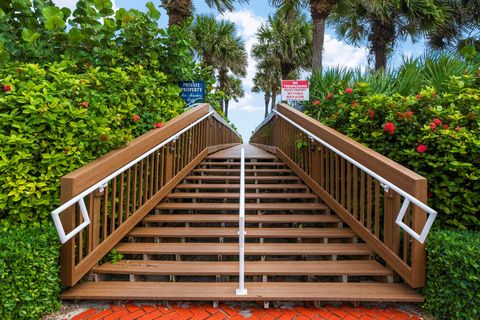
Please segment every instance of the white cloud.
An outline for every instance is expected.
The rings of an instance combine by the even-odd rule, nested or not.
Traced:
[[[256,64],[255,60],[251,57],[251,53],[252,47],[256,41],[255,35],[258,29],[265,20],[263,17],[255,15],[253,11],[244,9],[239,11],[231,12],[227,12],[220,16],[219,17],[220,19],[224,19],[232,22],[236,24],[238,33],[242,38],[244,40],[248,56],[247,77],[242,81],[246,91],[249,91],[253,86],[253,78],[255,74],[256,70]]]
[[[338,66],[351,68],[362,67],[366,67],[367,63],[368,49],[365,47],[360,47],[360,48],[349,45],[342,41],[332,38],[332,36],[326,33],[324,43],[323,65],[326,67],[333,67]]]
[[[237,102],[233,100],[230,101],[229,105],[229,109],[232,110],[236,110],[250,113],[255,112],[263,112],[264,108],[259,106],[259,101],[263,102],[263,100],[259,99],[252,94],[248,92],[246,92],[245,96],[242,98]]]

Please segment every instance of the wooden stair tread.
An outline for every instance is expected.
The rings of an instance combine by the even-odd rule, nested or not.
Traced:
[[[218,227],[216,228],[208,227],[136,227],[127,235],[133,237],[201,237],[210,238],[215,237],[238,238],[238,228],[226,228]],[[345,228],[246,228],[246,238],[351,238],[355,236],[351,229]]]
[[[336,215],[308,214],[266,214],[262,215],[252,214],[245,214],[246,223],[337,223],[341,221]],[[180,223],[193,222],[201,223],[216,222],[229,222],[238,223],[238,214],[168,214],[164,215],[149,215],[144,218],[143,222],[176,222]]]
[[[270,181],[287,181],[300,180],[300,178],[296,176],[289,176],[277,175],[275,176],[245,176],[245,180]],[[190,175],[185,178],[185,180],[200,180],[207,181],[230,180],[238,180],[241,178],[238,176],[226,176],[218,175],[220,176],[208,175]]]
[[[175,199],[190,199],[194,198],[211,199],[239,199],[240,194],[236,192],[227,193],[223,192],[177,192],[171,193],[166,198]],[[245,192],[245,199],[314,199],[318,197],[315,194],[302,192],[295,193],[289,192],[291,193],[255,193]]]
[[[241,185],[237,184],[224,183],[224,184],[219,183],[213,184],[200,184],[182,183],[176,186],[177,189],[239,189]],[[304,184],[245,184],[245,189],[308,189],[308,186]]]
[[[394,273],[374,260],[340,260],[338,261],[249,261],[245,262],[245,275],[297,275],[340,276],[344,275],[353,276],[388,276]],[[239,263],[235,261],[178,261],[140,260],[122,260],[114,264],[110,263],[106,263],[93,269],[95,273],[104,274],[126,274],[149,275],[238,275],[239,269]]]
[[[215,300],[225,301],[227,300],[254,301],[379,301],[404,302],[424,302],[423,297],[410,288],[402,284],[376,283],[331,283],[327,282],[317,283],[279,282],[247,282],[246,287],[249,295],[238,296],[234,293],[239,284],[232,282],[215,283],[187,282],[151,282],[105,281],[103,282],[88,282],[79,284],[63,293],[60,297],[65,300],[76,299],[113,300]]]
[[[245,162],[245,166],[285,166],[287,165],[283,162]],[[227,166],[240,166],[240,162],[226,162],[214,161],[208,162],[210,161],[205,161],[200,163],[200,165],[206,165]]]
[[[300,243],[245,243],[245,255],[368,255],[372,254],[372,250],[365,244],[347,243],[323,244]],[[217,255],[221,254],[228,255],[238,255],[239,249],[238,243],[119,243],[116,248],[119,253],[126,254],[169,254],[192,255]]]
[[[156,209],[163,210],[239,210],[239,203],[178,203],[172,202],[170,203],[161,203],[156,206]],[[326,205],[322,203],[245,203],[245,210],[317,210],[325,210],[329,208]]]
[[[226,168],[212,169],[206,168],[208,169],[199,168],[198,169],[194,169],[193,172],[214,173],[222,173],[226,172],[233,173],[240,173],[240,169],[230,169]],[[290,173],[293,172],[289,169],[245,169],[246,174],[247,173]]]

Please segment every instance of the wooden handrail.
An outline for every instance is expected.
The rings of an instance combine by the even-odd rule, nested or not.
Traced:
[[[251,142],[269,151],[275,146],[275,153],[291,167],[361,238],[371,246],[374,251],[412,287],[420,287],[424,285],[425,277],[425,248],[397,226],[394,222],[400,207],[400,195],[391,190],[384,192],[378,181],[328,149],[312,140],[301,131],[279,116],[273,116],[252,134]],[[329,144],[364,166],[407,192],[426,204],[427,182],[425,178],[355,141],[284,104],[279,104],[276,109],[279,113]],[[403,222],[418,232],[422,229],[426,219],[425,213],[414,205],[409,210]]]
[[[203,117],[212,110],[208,104],[202,104],[167,122],[163,128],[153,130],[134,140],[125,147],[113,151],[63,177],[61,181],[61,203],[66,202],[111,174],[194,123],[198,123],[180,135],[176,141],[167,144],[109,182],[105,188],[93,192],[85,198],[91,223],[88,227],[62,246],[61,259],[61,276],[63,285],[72,286],[84,276],[149,212],[199,163],[212,151],[240,143],[241,139],[221,117],[214,115],[198,122]],[[79,209],[73,206],[60,215],[66,232],[72,230],[80,221]]]

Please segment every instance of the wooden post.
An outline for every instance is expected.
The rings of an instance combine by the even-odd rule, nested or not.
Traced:
[[[426,263],[426,257],[425,244],[420,244],[417,240],[412,240],[411,260],[412,278],[412,287],[422,287],[425,285]],[[415,232],[420,233],[427,219],[427,214],[418,207],[414,206],[412,211],[413,217],[413,223],[412,227]],[[412,195],[424,203],[427,203],[427,179],[417,180],[416,183],[414,192]]]
[[[61,281],[62,285],[70,287],[74,285],[73,280],[73,275],[75,271],[75,237],[62,245],[60,258],[61,272]],[[62,204],[74,197],[74,179],[61,178],[61,194],[60,198]],[[62,223],[66,233],[67,233],[74,229],[75,223],[75,217],[76,205],[67,209],[60,215]]]
[[[165,168],[164,181],[164,185],[168,183],[173,177],[174,163],[175,148],[175,144],[171,142],[168,146],[166,151]]]
[[[318,149],[319,145],[315,142],[310,142],[310,150],[311,158],[310,156],[311,161],[310,165],[311,171],[311,175],[312,179],[320,185],[323,185],[323,182],[321,180],[321,157],[320,152]]]
[[[101,192],[98,190],[94,192],[93,201],[93,212],[91,213],[92,233],[92,250],[96,248],[99,245],[100,241],[100,227],[101,205],[101,200],[104,194],[104,191]]]

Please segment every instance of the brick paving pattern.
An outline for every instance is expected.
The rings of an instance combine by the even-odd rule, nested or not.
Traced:
[[[72,320],[112,320],[116,319],[123,320],[132,319],[145,320],[225,320],[229,319],[236,320],[246,319],[255,320],[375,320],[423,320],[418,316],[409,314],[404,311],[394,307],[381,308],[376,306],[372,307],[354,306],[344,304],[340,306],[326,305],[321,308],[307,307],[300,306],[289,308],[266,308],[247,306],[241,304],[237,305],[232,305],[220,304],[218,308],[214,308],[210,305],[206,304],[200,305],[193,304],[189,305],[172,305],[168,307],[160,305],[145,305],[127,304],[122,306],[117,306],[111,305],[109,308],[100,310],[93,309],[89,309],[73,317]]]

